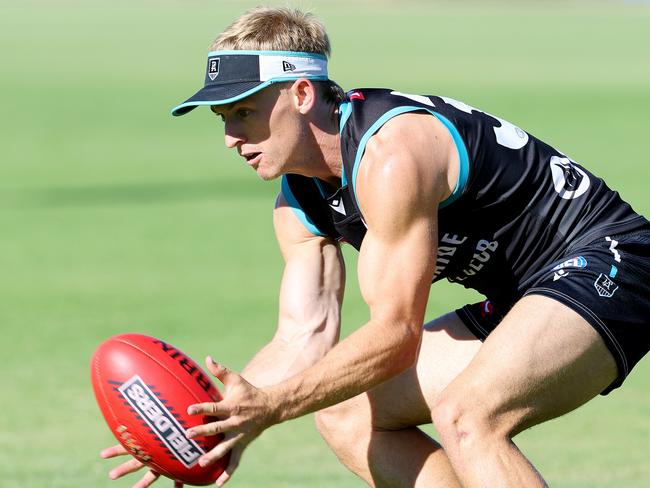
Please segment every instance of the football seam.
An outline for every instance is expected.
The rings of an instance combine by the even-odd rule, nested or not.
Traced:
[[[112,407],[112,403],[108,401],[109,399],[106,394],[104,386],[104,379],[101,373],[101,369],[99,366],[99,355],[97,350],[93,356],[93,368],[94,368],[99,385],[100,392],[102,396],[103,403],[107,406],[113,419],[116,424],[118,420]],[[118,441],[117,437],[109,425],[109,430],[111,431]]]
[[[125,339],[120,338],[118,339],[114,339],[115,341],[120,342],[133,348],[137,350],[156,363],[163,369],[176,379],[179,383],[197,402],[201,402],[201,399],[189,388],[186,385],[176,373],[172,371],[167,367],[160,361],[147,352],[137,345],[132,343]],[[206,377],[213,385],[216,390],[216,387],[211,380],[198,364],[188,356],[177,349],[175,349],[186,357],[196,363],[197,366],[200,371],[203,372]],[[190,375],[190,379],[195,380]]]

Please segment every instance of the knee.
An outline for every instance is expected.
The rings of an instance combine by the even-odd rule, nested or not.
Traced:
[[[315,412],[315,421],[317,429],[320,434],[327,442],[329,438],[336,437],[336,434],[339,429],[339,426],[336,420],[339,415],[336,409],[337,405]]]
[[[509,419],[509,415],[494,406],[492,402],[482,402],[480,396],[448,394],[444,392],[432,410],[432,420],[440,436],[445,449],[452,449],[456,451],[470,449],[479,446],[508,439],[513,428]]]
[[[347,401],[316,412],[315,417],[316,425],[320,434],[332,449],[336,451],[343,450],[350,447],[348,444],[355,444],[365,437],[370,436],[370,421],[365,414],[362,406],[352,401]]]

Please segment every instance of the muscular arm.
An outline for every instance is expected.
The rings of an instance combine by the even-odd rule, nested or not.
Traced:
[[[277,421],[283,421],[339,402],[365,391],[405,370],[415,362],[421,336],[421,331],[430,284],[434,273],[437,241],[437,204],[448,196],[455,181],[457,155],[449,135],[434,118],[416,114],[408,114],[393,119],[370,139],[363,157],[356,186],[359,203],[368,227],[361,251],[358,271],[361,290],[370,310],[370,320],[331,350],[324,358],[303,372],[266,390],[278,415]]]
[[[307,341],[303,357],[298,350],[286,355],[285,337],[302,338],[304,333],[297,324],[312,323],[307,335],[312,336],[335,315],[337,336],[342,279],[328,280],[329,269],[343,270],[328,267],[328,241],[291,239],[286,242],[303,243],[287,248],[280,244],[287,259],[287,273],[301,273],[301,262],[322,272],[307,275],[307,280],[297,279],[307,289],[283,287],[282,302],[299,302],[297,307],[289,306],[281,314],[285,319],[272,343],[258,355],[246,371],[253,382],[265,377],[260,371],[280,356],[276,351],[285,351],[281,365],[275,365],[267,387],[256,388],[235,373],[207,358],[206,366],[224,385],[224,399],[218,402],[193,405],[188,408],[189,413],[219,417],[217,421],[188,430],[188,437],[225,433],[224,440],[200,459],[203,466],[231,452],[229,467],[219,481],[225,481],[236,467],[244,448],[270,425],[321,409],[357,395],[402,372],[415,362],[422,332],[422,325],[430,284],[434,273],[437,248],[437,205],[452,192],[458,172],[458,156],[449,133],[434,117],[417,114],[403,114],[389,121],[370,139],[363,157],[356,184],[358,201],[368,227],[362,246],[358,270],[361,289],[370,310],[370,321],[320,357],[337,339],[331,336],[326,341]],[[335,303],[336,313],[322,311],[323,304]],[[294,249],[304,250],[308,259],[301,259]],[[302,314],[309,310],[319,311],[306,319]],[[315,257],[321,255],[320,265],[314,267]],[[321,284],[339,282],[341,287]],[[323,289],[326,296],[337,297],[323,300]]]
[[[310,234],[298,220],[282,196],[279,196],[274,213],[274,226],[285,264],[280,293],[278,327],[273,339],[257,353],[242,372],[242,376],[254,385],[260,387],[272,385],[288,378],[312,365],[326,354],[338,340],[340,328],[340,312],[344,287],[344,265],[338,244],[332,240]]]

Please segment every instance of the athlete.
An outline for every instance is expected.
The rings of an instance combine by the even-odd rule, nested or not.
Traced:
[[[355,89],[344,94],[327,76],[328,38],[322,25],[311,15],[288,9],[257,8],[244,14],[217,38],[208,57],[205,87],[172,111],[179,116],[203,104],[224,121],[225,140],[263,180],[282,179],[273,223],[286,265],[281,286],[279,324],[273,340],[256,355],[240,375],[207,358],[207,367],[224,385],[223,401],[189,406],[189,413],[216,416],[218,420],[188,430],[188,437],[225,434],[224,440],[200,459],[205,466],[230,452],[229,466],[216,484],[221,485],[231,477],[246,446],[268,426],[315,411],[318,428],[341,462],[371,486],[459,486],[542,487],[546,482],[511,439],[522,430],[573,410],[598,395],[617,389],[650,347],[650,225],[599,178],[566,155],[510,123],[457,100],[439,96],[411,95],[388,89]],[[343,241],[359,249],[358,280],[371,319],[339,342],[340,315],[344,284]],[[481,292],[487,300],[463,307],[422,325],[431,283],[444,278]],[[117,478],[142,466],[133,459],[111,472]],[[440,436],[439,443],[417,428],[432,421]],[[149,471],[138,485],[147,487],[158,475]],[[116,446],[103,452],[104,458],[127,452]]]

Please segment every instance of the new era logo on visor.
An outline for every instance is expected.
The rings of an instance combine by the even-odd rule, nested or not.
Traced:
[[[218,58],[209,58],[208,61],[208,75],[211,80],[214,81],[216,77],[217,77],[219,72],[220,58],[216,57]]]
[[[296,66],[286,61],[284,61],[282,62],[283,66],[283,71],[285,72],[290,71],[294,71],[296,70]]]

